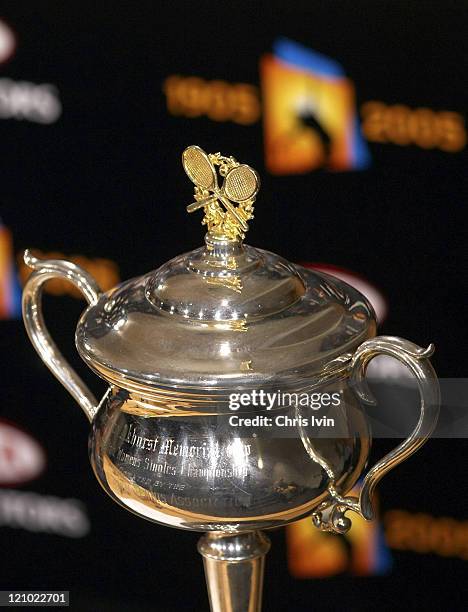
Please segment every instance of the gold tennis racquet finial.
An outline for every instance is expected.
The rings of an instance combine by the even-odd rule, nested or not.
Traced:
[[[209,233],[213,236],[224,239],[233,240],[242,240],[248,228],[247,221],[253,218],[253,205],[260,186],[260,180],[256,172],[248,165],[240,164],[232,157],[224,157],[220,153],[212,154],[206,154],[199,146],[190,146],[182,153],[182,163],[186,173],[195,186],[194,192],[195,202],[187,206],[187,211],[192,212],[203,207],[205,214],[202,223],[207,225]],[[219,188],[216,166],[219,166],[219,174],[223,179],[223,184]]]

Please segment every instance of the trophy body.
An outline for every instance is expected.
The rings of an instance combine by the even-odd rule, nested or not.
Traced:
[[[226,531],[230,533],[281,526],[310,514],[327,496],[331,472],[336,488],[345,493],[351,489],[363,471],[367,460],[369,436],[365,418],[357,401],[350,396],[346,404],[347,427],[354,435],[346,438],[301,439],[299,428],[291,427],[281,438],[274,435],[262,435],[261,427],[244,429],[240,437],[238,428],[227,425],[232,416],[213,411],[209,414],[184,415],[176,411],[162,411],[160,407],[131,399],[127,391],[112,389],[93,421],[90,437],[90,458],[96,476],[107,492],[119,503],[144,518],[174,527],[202,531]],[[270,410],[268,419],[284,422],[288,413],[293,414],[296,409]],[[332,385],[343,393],[347,383],[341,381]],[[236,413],[236,422],[244,417]]]
[[[34,270],[23,288],[23,316],[30,339],[44,362],[82,407],[91,424],[89,451],[92,467],[103,488],[119,504],[142,518],[171,527],[206,532],[199,542],[213,612],[259,612],[264,559],[269,547],[268,539],[260,530],[278,527],[309,515],[319,529],[344,534],[352,524],[346,512],[353,511],[369,520],[373,518],[372,494],[381,477],[419,448],[430,435],[437,421],[439,402],[438,382],[429,360],[433,346],[424,349],[399,337],[377,336],[373,308],[358,291],[335,278],[297,266],[272,253],[242,244],[260,182],[252,168],[219,154],[208,155],[196,146],[183,152],[184,170],[195,185],[194,202],[186,208],[190,212],[203,208],[208,231],[205,246],[171,260],[157,270],[131,280],[103,294],[90,274],[70,262],[56,260],[40,261],[26,251],[25,262]],[[412,434],[364,474],[372,440],[361,403],[371,401],[365,382],[367,364],[378,355],[389,355],[404,364],[416,378],[420,394],[420,417]],[[82,291],[88,303],[76,329],[76,346],[82,358],[96,374],[108,382],[109,387],[100,404],[58,351],[44,324],[41,305],[42,286],[49,278],[66,278]],[[359,477],[364,477],[359,497],[348,496]],[[323,398],[319,405],[301,401],[305,398]]]

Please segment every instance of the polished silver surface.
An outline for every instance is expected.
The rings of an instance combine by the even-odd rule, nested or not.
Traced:
[[[165,386],[181,388],[229,389],[236,385],[259,386],[303,381],[320,375],[329,363],[343,354],[354,351],[361,342],[375,334],[374,314],[367,300],[352,287],[333,277],[296,266],[271,253],[237,243],[217,242],[209,238],[207,246],[176,258],[145,276],[131,280],[103,296],[83,314],[76,332],[77,348],[84,360],[100,375],[128,389]]]
[[[141,398],[124,390],[113,389],[101,406],[93,422],[89,445],[90,459],[97,478],[109,495],[129,510],[149,520],[184,529],[203,531],[225,531],[230,533],[281,526],[310,514],[327,496],[330,479],[319,457],[329,466],[335,476],[334,486],[344,494],[353,487],[363,470],[368,456],[370,439],[365,417],[347,379],[342,378],[323,386],[322,391],[340,393],[343,401],[336,416],[344,426],[339,437],[308,438],[308,447],[295,428],[286,435],[259,429],[249,434],[229,425],[228,407],[222,402],[210,412],[177,408]],[[271,415],[292,414],[295,408],[273,408]],[[255,415],[249,409],[236,415]],[[316,456],[309,452],[312,445]]]
[[[216,612],[260,612],[262,604],[262,590],[264,571],[265,557],[270,548],[270,541],[262,532],[252,531],[234,535],[228,535],[220,533],[210,533],[203,536],[199,541],[198,550],[203,557],[211,611]]]
[[[90,305],[96,304],[101,294],[99,287],[93,277],[80,267],[70,262],[61,260],[53,260],[41,261],[34,256],[27,250],[24,255],[24,262],[34,270],[30,276],[24,288],[22,300],[23,318],[29,338],[43,361],[54,375],[64,386],[79,404],[91,422],[97,409],[97,401],[92,393],[81,379],[71,367],[61,353],[52,339],[47,329],[43,318],[41,301],[43,284],[49,280],[57,277],[65,279],[74,284],[83,294]]]
[[[429,357],[434,353],[434,347],[431,343],[426,350],[405,339],[387,336],[379,336],[362,343],[353,356],[351,364],[351,380],[354,381],[357,395],[369,404],[374,402],[365,382],[366,369],[370,361],[378,355],[386,355],[395,358],[407,367],[416,378],[420,394],[420,415],[416,426],[410,436],[375,464],[366,475],[358,498],[342,496],[331,477],[329,487],[329,499],[323,502],[313,514],[314,524],[322,530],[344,533],[351,527],[351,520],[344,514],[350,509],[368,520],[374,519],[372,497],[376,486],[383,476],[419,449],[431,435],[437,423],[440,406],[440,393],[439,384],[434,370],[429,361]]]
[[[23,316],[28,335],[43,361],[77,401],[92,424],[89,442],[90,460],[99,483],[114,500],[128,510],[148,520],[183,529],[208,532],[198,545],[204,560],[213,612],[259,612],[264,558],[270,544],[258,530],[277,527],[310,515],[318,528],[343,534],[352,524],[346,513],[350,509],[367,519],[373,518],[372,494],[381,477],[415,451],[428,439],[437,421],[440,400],[437,379],[428,359],[434,348],[423,349],[402,338],[384,336],[375,338],[376,324],[371,305],[358,291],[336,278],[291,264],[277,255],[241,244],[259,187],[253,170],[231,158],[190,147],[184,154],[184,167],[195,184],[194,197],[204,212],[203,224],[208,227],[205,246],[173,259],[154,271],[129,281],[102,295],[91,275],[69,261],[39,261],[26,251],[25,262],[34,269],[23,290]],[[392,356],[408,367],[417,380],[421,397],[420,420],[409,437],[368,471],[359,498],[347,496],[365,470],[372,438],[361,403],[371,400],[364,380],[368,363],[377,355]],[[272,404],[271,416],[291,416],[293,425],[287,436],[274,432],[241,431],[227,424],[229,394],[256,390],[289,392],[337,393],[341,400],[333,415],[340,427],[324,435],[324,421],[312,431],[303,423],[311,410],[297,401],[288,406]],[[100,404],[58,351],[48,332],[42,316],[41,292],[44,282],[55,277],[68,279],[82,291],[89,304],[79,321],[75,334],[78,351],[87,364],[110,385]],[[254,403],[235,413],[245,417],[260,416],[264,410]],[[227,180],[218,188],[216,171]]]

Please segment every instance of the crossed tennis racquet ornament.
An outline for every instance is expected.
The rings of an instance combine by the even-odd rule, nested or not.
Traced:
[[[260,179],[256,172],[248,165],[239,163],[232,157],[224,157],[220,153],[208,154],[197,146],[190,146],[182,153],[182,161],[185,172],[195,186],[194,196],[196,201],[187,206],[187,211],[191,213],[203,207],[205,214],[202,223],[207,225],[209,232],[213,235],[231,240],[243,239],[248,228],[247,221],[253,218],[253,205],[260,186]],[[224,181],[219,187],[216,166],[219,166],[219,173]]]

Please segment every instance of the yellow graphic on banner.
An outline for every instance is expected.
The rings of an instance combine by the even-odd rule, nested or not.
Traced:
[[[453,557],[468,561],[468,520],[461,520],[445,516],[437,517],[424,513],[413,513],[403,510],[394,509],[387,512],[384,516],[385,533],[388,544],[391,548],[423,554],[434,554],[443,557]]]
[[[373,100],[360,104],[360,118],[356,106],[354,83],[346,76],[344,69],[336,60],[281,36],[273,44],[273,53],[262,57],[260,63],[262,96],[257,85],[245,83],[230,83],[224,80],[208,80],[199,76],[170,75],[164,80],[163,89],[169,114],[192,119],[205,118],[218,122],[231,122],[245,126],[253,125],[263,116],[266,167],[273,174],[300,174],[322,168],[333,171],[360,170],[370,167],[371,159],[368,142],[418,147],[425,150],[436,149],[449,153],[457,153],[465,148],[467,140],[465,117],[459,112],[421,107],[413,108],[401,103],[390,105],[380,101]]]
[[[274,54],[263,56],[260,66],[262,89],[264,104],[264,125],[265,155],[267,168],[274,174],[304,173],[322,167],[332,170],[359,170],[369,166],[370,154],[361,133],[356,106],[353,82],[347,78],[341,65],[335,60],[286,38],[279,38],[273,45]]]
[[[267,56],[262,59],[261,68],[264,99],[267,101],[264,108],[265,164],[271,173],[278,174],[304,173],[326,165],[337,170],[348,169],[350,165],[349,154],[351,134],[349,128],[354,116],[354,89],[350,81],[345,78],[331,81],[308,74],[281,63],[273,56]]]

